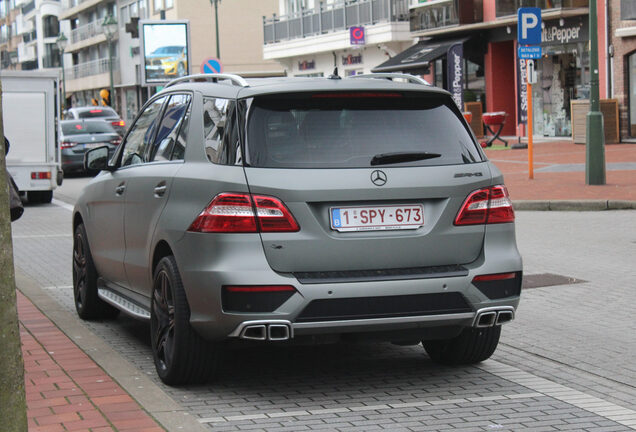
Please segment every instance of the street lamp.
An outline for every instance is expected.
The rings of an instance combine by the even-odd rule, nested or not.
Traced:
[[[64,110],[66,107],[66,95],[65,80],[64,57],[64,52],[66,47],[68,43],[68,38],[61,32],[56,40],[56,44],[60,53],[61,64],[62,74],[62,84],[63,88],[62,97],[62,109]]]
[[[109,100],[110,106],[114,108],[114,94],[113,71],[113,61],[112,42],[116,32],[117,32],[117,20],[111,15],[107,15],[104,19],[102,23],[102,27],[108,43],[109,59],[110,88],[109,95]]]

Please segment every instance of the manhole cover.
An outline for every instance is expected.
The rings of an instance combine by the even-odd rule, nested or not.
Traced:
[[[522,288],[527,289],[561,285],[568,285],[587,282],[587,281],[571,277],[554,274],[546,273],[544,274],[524,275],[523,278]]]

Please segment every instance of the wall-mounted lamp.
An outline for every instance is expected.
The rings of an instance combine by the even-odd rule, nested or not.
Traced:
[[[512,31],[510,26],[507,26],[506,29],[507,34],[511,34]]]
[[[564,26],[564,20],[565,19],[561,18],[560,17],[559,24],[561,27]]]

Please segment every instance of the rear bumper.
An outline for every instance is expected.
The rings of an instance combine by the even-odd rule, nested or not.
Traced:
[[[471,282],[476,275],[515,272],[521,272],[522,261],[516,246],[513,227],[509,224],[488,227],[483,250],[478,259],[471,263],[462,265],[467,274],[415,279],[302,284],[294,275],[277,273],[271,269],[265,257],[257,234],[233,235],[218,235],[187,233],[178,243],[174,249],[191,310],[191,324],[205,339],[216,340],[244,337],[244,330],[251,326],[262,326],[257,329],[268,335],[270,325],[274,325],[274,339],[265,336],[265,340],[282,340],[283,329],[276,327],[277,323],[288,327],[289,337],[325,335],[366,334],[371,335],[385,332],[414,331],[446,327],[459,329],[474,326],[480,310],[488,308],[495,311],[495,326],[498,311],[511,311],[511,320],[520,300],[519,291],[510,296],[494,299],[488,297]],[[222,289],[223,285],[291,285],[297,291],[273,311],[252,313],[224,311],[222,304]],[[346,310],[355,310],[358,305],[366,305],[372,313],[335,314],[324,317],[305,313],[311,303],[335,301],[334,305],[341,307],[339,303],[353,301],[355,306]],[[429,295],[437,306],[428,309],[389,307],[398,297],[401,303],[410,296],[424,306]],[[386,299],[387,309],[383,311],[377,299]],[[463,301],[462,305],[456,301],[459,296]],[[454,300],[446,306],[445,299]],[[370,298],[375,303],[368,306]]]

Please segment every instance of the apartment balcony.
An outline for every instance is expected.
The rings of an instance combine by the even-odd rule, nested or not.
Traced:
[[[76,44],[86,40],[103,34],[103,28],[101,22],[96,21],[89,23],[72,30],[71,29],[70,36],[70,44]]]
[[[22,15],[26,15],[32,11],[35,10],[35,0],[31,0],[31,1],[26,3],[21,6],[21,11]]]
[[[71,93],[79,91],[106,88],[110,87],[109,58],[103,58],[65,68],[65,76],[67,93]],[[119,59],[114,57],[113,62],[113,77],[115,86],[120,82]]]
[[[59,16],[59,20],[63,20],[75,17],[82,12],[86,11],[92,8],[94,8],[98,5],[104,1],[102,0],[62,0],[62,11]]]
[[[109,73],[109,58],[102,58],[95,60],[78,64],[68,68],[65,68],[66,78],[69,79],[77,79],[97,75],[105,73]],[[117,70],[119,62],[118,58],[113,58],[113,68]]]
[[[328,5],[321,4],[315,9],[303,10],[299,13],[281,16],[274,15],[263,20],[264,42],[264,59],[277,59],[312,53],[344,49],[350,47],[348,28],[355,26],[365,26],[366,44],[411,40],[408,30],[409,12],[409,0],[340,0]]]
[[[437,0],[439,1],[420,3],[412,6],[410,12],[410,28],[411,32],[416,32],[445,27],[462,25],[483,22],[483,0]]]
[[[37,50],[35,45],[30,45],[28,46],[24,43],[20,43],[18,46],[18,62],[21,63],[33,61],[37,61]]]

